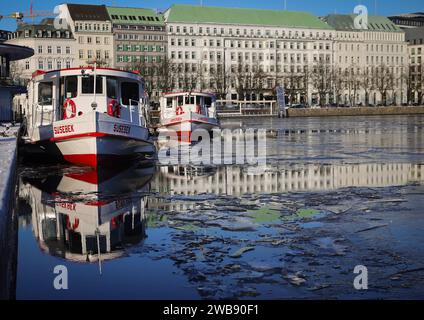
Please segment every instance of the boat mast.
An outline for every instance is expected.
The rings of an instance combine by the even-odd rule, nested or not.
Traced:
[[[95,111],[97,107],[96,98],[96,90],[97,92],[96,84],[97,80],[96,82],[97,72],[97,61],[94,62],[94,67],[93,71],[94,75],[94,100],[92,104],[93,111],[94,109]]]

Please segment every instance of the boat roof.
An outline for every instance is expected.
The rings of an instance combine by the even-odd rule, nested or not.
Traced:
[[[191,95],[198,96],[202,96],[213,97],[216,95],[212,93],[201,92],[191,91],[176,91],[178,92],[174,92],[162,93],[163,97],[167,97],[186,96]]]
[[[138,81],[140,81],[143,79],[139,73],[131,71],[126,71],[117,69],[109,68],[100,68],[98,67],[96,68],[89,66],[86,67],[82,67],[62,69],[52,70],[47,71],[39,70],[35,71],[32,75],[33,80],[38,81],[60,77],[76,75],[80,75],[83,70],[86,72],[89,71],[93,73],[95,68],[97,76],[98,75],[114,76],[116,77],[127,78]]]

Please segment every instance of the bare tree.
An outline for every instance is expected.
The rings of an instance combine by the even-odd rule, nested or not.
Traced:
[[[334,99],[333,103],[335,103],[339,106],[341,97],[344,87],[344,75],[341,70],[336,66],[334,66],[331,70],[331,84],[332,92]]]
[[[409,70],[409,79],[410,81],[409,86],[410,84],[411,101],[416,102],[415,97],[416,95],[417,97],[417,101],[418,105],[423,103],[424,89],[424,67],[423,63],[419,64],[410,65]]]
[[[362,73],[362,78],[361,85],[364,91],[365,97],[365,105],[368,106],[370,105],[370,97],[371,93],[375,88],[375,81],[372,69],[370,69],[367,67],[365,67]]]
[[[346,69],[345,71],[345,75],[344,79],[348,93],[349,101],[351,106],[356,106],[357,102],[357,94],[361,88],[362,86],[361,82],[362,76],[360,69],[355,70],[355,67],[352,65],[351,67]]]
[[[213,71],[210,72],[210,78],[213,84],[212,88],[215,92],[219,100],[220,99],[225,99],[227,94],[229,90],[230,80],[228,74],[228,70],[226,70],[225,65],[222,63],[218,63]]]
[[[329,63],[322,60],[318,62],[311,67],[312,73],[310,73],[310,77],[312,85],[317,92],[318,93],[321,107],[324,107],[326,99],[327,94],[331,94],[331,67]]]
[[[157,68],[157,90],[160,92],[172,92],[175,88],[176,73],[177,69],[175,63],[170,59],[165,56],[161,60]]]
[[[376,89],[380,94],[382,101],[381,101],[383,105],[387,105],[388,100],[388,96],[394,89],[394,84],[395,80],[394,78],[394,74],[391,68],[383,64],[380,65],[380,66],[376,68],[375,75],[375,79]]]

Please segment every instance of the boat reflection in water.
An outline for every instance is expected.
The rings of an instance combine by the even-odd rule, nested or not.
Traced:
[[[145,239],[145,208],[147,204],[147,193],[150,189],[150,182],[156,168],[151,164],[131,168],[122,172],[101,171],[90,169],[72,168],[58,174],[27,178],[23,176],[20,189],[20,198],[30,206],[33,231],[42,251],[48,254],[76,262],[99,262],[124,256],[124,247],[138,244]]]

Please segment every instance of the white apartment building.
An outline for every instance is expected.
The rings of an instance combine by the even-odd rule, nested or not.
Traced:
[[[329,64],[333,63],[334,39],[335,31],[325,23],[309,13],[301,12],[270,10],[242,9],[181,5],[174,5],[164,13],[168,36],[168,56],[177,66],[176,88],[187,89],[187,75],[196,85],[193,89],[211,90],[219,93],[221,97],[236,99],[261,99],[272,92],[276,85],[285,84],[286,92],[290,89],[292,102],[312,103],[314,91],[307,78],[309,69],[321,61]]]
[[[340,85],[333,94],[335,99],[342,103],[351,105],[361,103],[378,105],[382,103],[391,104],[400,104],[406,102],[407,98],[406,81],[408,55],[404,32],[386,17],[374,16],[369,16],[366,29],[356,29],[354,23],[355,15],[340,15],[332,14],[323,19],[336,30],[334,57],[334,66]]]
[[[9,34],[8,39],[6,43],[29,47],[34,50],[34,56],[23,60],[15,61],[12,66],[12,75],[16,80],[20,80],[23,84],[32,78],[32,73],[36,70],[52,70],[66,68],[70,68],[75,66],[75,40],[71,31],[67,28],[56,29],[53,24],[53,19],[45,19],[39,24],[24,24],[19,26],[15,32]]]
[[[75,50],[76,66],[86,66],[96,62],[100,65],[106,67],[114,67],[115,63],[113,45],[113,32],[112,25],[105,5],[66,4],[60,6],[61,17],[67,22],[76,40]]]
[[[424,104],[424,27],[419,27],[421,28],[409,29],[406,30],[406,38],[408,42],[409,63],[409,67],[408,90],[409,103]]]

